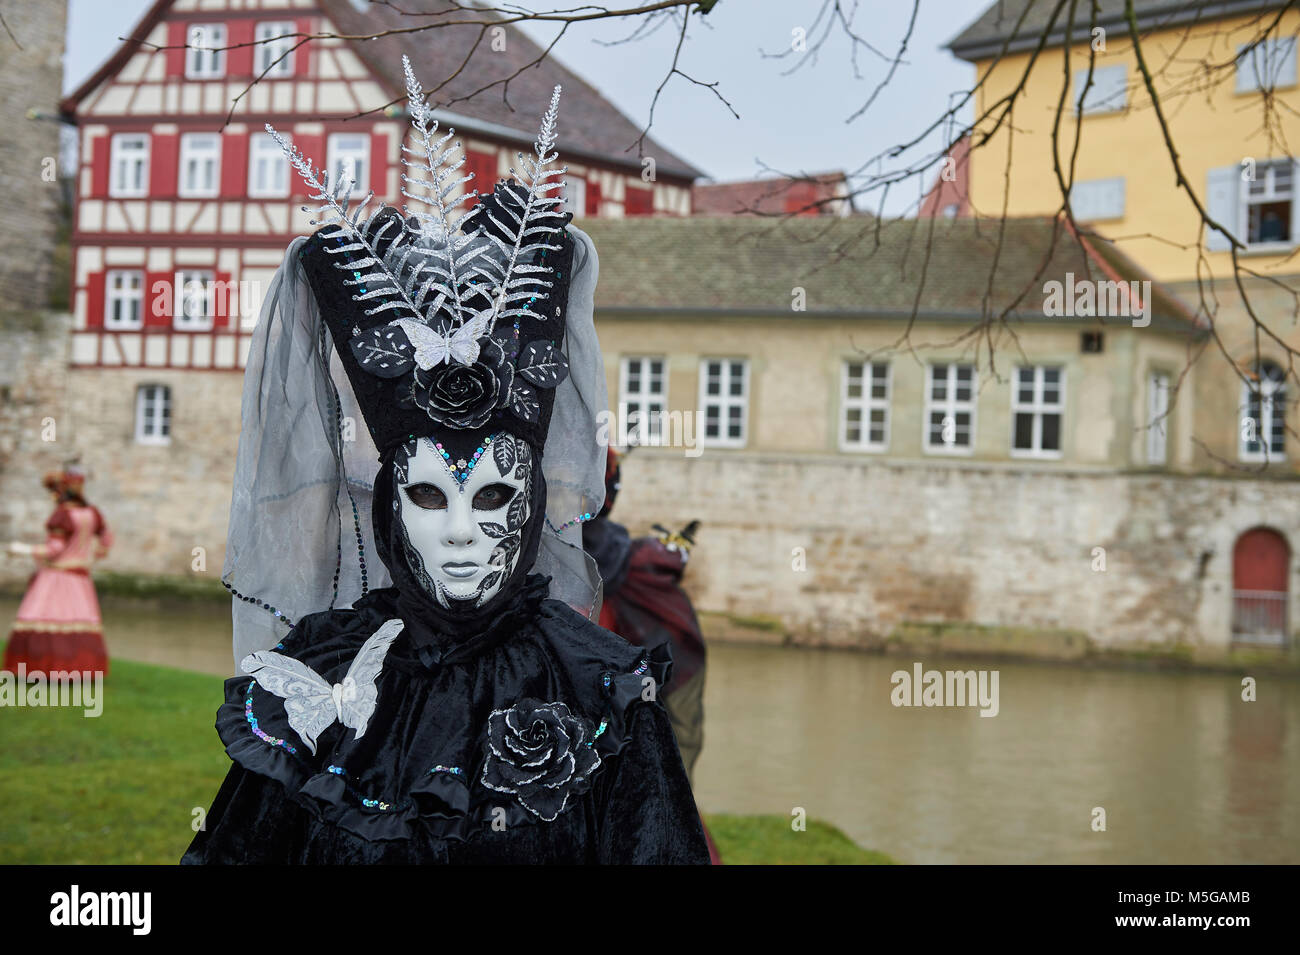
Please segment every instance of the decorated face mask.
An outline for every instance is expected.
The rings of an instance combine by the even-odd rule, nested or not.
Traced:
[[[400,453],[396,463],[398,518],[403,528],[407,560],[422,586],[444,607],[452,601],[469,601],[478,607],[497,593],[518,562],[524,527],[532,511],[530,494],[533,454],[526,443],[502,431],[486,441],[484,453],[473,462],[448,461],[430,437],[416,440],[414,453]]]

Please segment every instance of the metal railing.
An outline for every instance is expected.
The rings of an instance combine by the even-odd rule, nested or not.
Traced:
[[[1232,623],[1233,639],[1237,642],[1280,646],[1287,642],[1287,592],[1250,590],[1233,590],[1233,619]]]

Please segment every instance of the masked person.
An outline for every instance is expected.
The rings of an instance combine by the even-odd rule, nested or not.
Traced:
[[[60,672],[107,673],[108,663],[97,596],[89,572],[94,562],[106,556],[114,539],[99,510],[87,502],[84,496],[85,475],[78,467],[72,466],[46,475],[43,484],[54,499],[54,510],[45,526],[47,536],[44,545],[11,542],[7,547],[10,554],[32,556],[39,565],[25,592],[4,654],[3,669],[11,672],[42,673]]]
[[[598,263],[592,241],[557,210],[554,142],[558,88],[526,170],[484,198],[471,229],[450,214],[449,193],[459,174],[406,63],[414,135],[403,193],[432,199],[406,218],[389,209],[365,221],[346,204],[346,186],[320,182],[313,167],[293,150],[290,158],[334,214],[324,229],[291,245],[270,291],[248,362],[225,580],[235,597],[236,654],[244,675],[228,680],[216,727],[234,763],[183,863],[708,863],[707,847],[669,721],[655,691],[669,678],[669,655],[633,647],[590,621],[600,581],[580,548],[580,523],[599,508],[603,487],[595,414],[604,408],[603,367],[591,317]],[[350,432],[357,413],[368,427]]]
[[[604,584],[599,624],[641,647],[670,646],[673,663],[672,679],[664,689],[664,698],[687,773],[693,780],[693,769],[703,745],[703,696],[706,656],[704,640],[690,600],[680,585],[699,523],[694,521],[676,533],[655,525],[656,535],[632,539],[625,527],[611,520],[609,515],[621,482],[621,461],[615,449],[608,448],[605,499],[597,518],[583,525],[583,546],[596,561]]]

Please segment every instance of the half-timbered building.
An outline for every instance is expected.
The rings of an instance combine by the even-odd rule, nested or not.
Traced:
[[[399,155],[406,124],[401,56],[407,53],[430,86],[439,117],[462,136],[468,168],[481,186],[506,174],[517,150],[528,150],[554,85],[564,86],[559,147],[569,169],[567,197],[576,216],[688,215],[695,168],[650,139],[629,152],[640,130],[589,85],[549,57],[530,67],[543,51],[512,27],[491,28],[477,45],[478,27],[453,26],[356,42],[336,38],[411,28],[412,20],[392,8],[347,0],[157,0],[118,51],[61,104],[81,129],[81,158],[74,228],[73,367],[233,370],[241,367],[260,298],[293,235],[310,233],[307,191],[264,126],[269,123],[333,176],[347,173],[379,199],[399,204]],[[169,436],[169,403],[162,391],[143,391],[139,437],[162,440]],[[438,10],[446,4],[413,3],[403,8]]]

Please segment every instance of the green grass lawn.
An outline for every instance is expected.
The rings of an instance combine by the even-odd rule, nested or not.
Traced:
[[[219,677],[115,659],[105,683],[106,703],[99,718],[85,718],[79,708],[0,708],[0,864],[174,864],[191,841],[194,809],[207,809],[230,763],[212,726],[224,683]],[[792,832],[788,817],[711,815],[705,818],[725,863],[741,864],[871,864],[892,862],[887,856],[861,849],[831,825],[810,820],[806,832]]]

